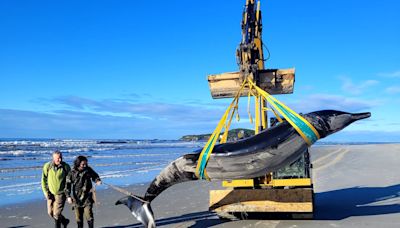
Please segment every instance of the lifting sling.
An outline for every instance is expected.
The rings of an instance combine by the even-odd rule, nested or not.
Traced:
[[[278,114],[282,115],[304,140],[310,146],[321,137],[319,136],[317,131],[308,121],[268,93],[257,86],[249,79],[245,79],[242,85],[231,103],[220,120],[217,126],[202,150],[200,154],[195,174],[200,179],[205,179],[210,180],[207,174],[206,169],[207,162],[220,135],[222,129],[225,125],[225,131],[221,139],[220,143],[225,143],[227,139],[229,127],[233,116],[238,107],[238,101],[245,86],[248,86],[249,96],[259,97],[266,100],[270,106],[271,109],[277,118],[279,122],[283,121]],[[228,123],[226,121],[230,115]]]

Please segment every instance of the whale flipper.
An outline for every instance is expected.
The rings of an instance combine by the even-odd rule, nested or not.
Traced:
[[[114,204],[116,205],[123,204],[127,206],[130,210],[133,216],[139,221],[147,228],[154,228],[156,227],[153,212],[151,208],[150,203],[144,203],[141,201],[130,196],[128,196],[120,199]]]

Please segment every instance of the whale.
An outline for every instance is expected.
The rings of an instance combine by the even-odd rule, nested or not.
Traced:
[[[286,120],[277,125],[264,130],[258,134],[241,140],[215,145],[206,167],[207,174],[211,181],[216,180],[248,179],[262,176],[269,172],[273,172],[297,160],[310,146]],[[130,210],[133,216],[146,227],[151,228],[156,226],[153,213],[150,204],[155,198],[168,188],[176,184],[188,181],[199,180],[195,173],[201,150],[202,149],[186,154],[173,161],[161,171],[159,175],[155,177],[149,186],[144,196],[139,198],[130,196],[125,197],[117,201],[116,205],[122,204],[127,206]],[[301,115],[318,131],[320,138],[324,138],[343,129],[352,123],[359,120],[371,117],[371,112],[357,113],[351,113],[333,110],[322,110]]]

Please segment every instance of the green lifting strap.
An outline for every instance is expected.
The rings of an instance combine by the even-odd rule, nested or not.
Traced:
[[[242,91],[244,87],[247,84],[245,80],[242,84],[235,97],[228,108],[227,108],[225,112],[211,136],[202,150],[199,156],[198,164],[197,165],[195,175],[200,179],[205,179],[209,180],[209,178],[206,171],[206,166],[209,158],[222,129],[225,125],[226,121],[228,118],[229,114],[233,115],[233,111],[232,113],[231,110],[236,108],[236,105]],[[224,131],[228,131],[227,126]]]
[[[234,105],[245,85],[249,85],[249,93],[253,94],[251,89],[254,88],[257,92],[259,94],[266,99],[268,103],[272,108],[276,115],[276,111],[283,116],[300,135],[304,139],[306,143],[310,146],[317,141],[320,137],[316,129],[305,119],[284,104],[279,101],[268,93],[255,85],[251,80],[245,80],[237,94],[231,104],[227,109],[224,114],[210,138],[207,142],[200,155],[196,169],[196,176],[200,179],[205,179],[209,180],[206,170],[207,163],[210,156],[221,131],[221,130],[227,119],[230,111],[234,106]]]
[[[282,103],[265,91],[258,87],[252,82],[248,81],[250,86],[255,88],[257,92],[267,100],[270,105],[288,121],[291,125],[300,135],[306,142],[310,147],[314,143],[320,138],[319,134],[315,128],[304,118]]]

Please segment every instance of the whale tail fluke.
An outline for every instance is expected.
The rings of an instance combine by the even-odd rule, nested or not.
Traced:
[[[130,210],[133,216],[139,221],[147,228],[155,228],[156,226],[153,212],[151,208],[150,203],[146,203],[138,199],[131,196],[121,198],[114,204],[117,205],[122,204],[127,206]]]

